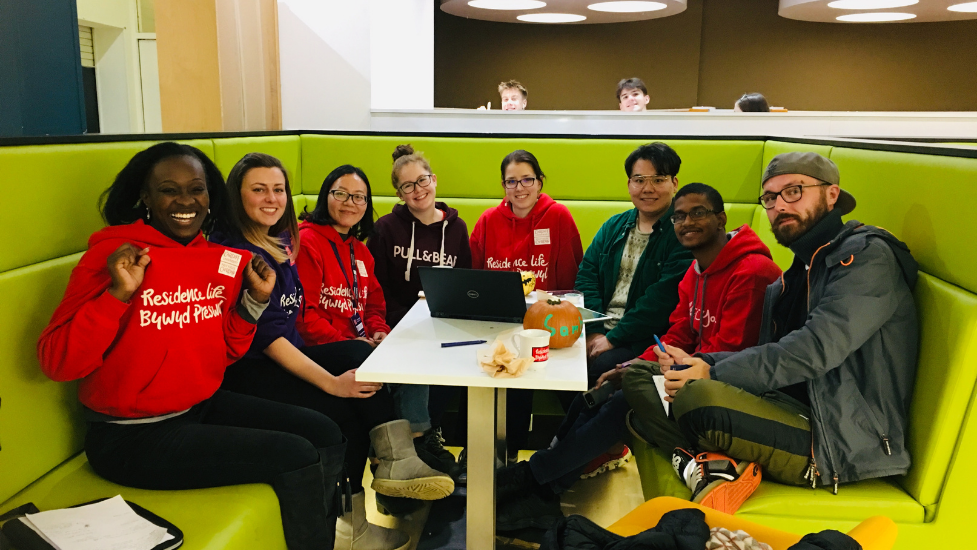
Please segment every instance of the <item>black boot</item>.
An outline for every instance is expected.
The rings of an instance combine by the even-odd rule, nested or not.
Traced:
[[[352,509],[352,494],[344,462],[346,454],[347,440],[343,436],[343,442],[338,445],[318,449],[324,487],[323,501],[327,510],[327,527],[335,535],[337,518]],[[325,549],[330,550],[333,544]]]
[[[334,546],[337,516],[339,512],[338,502],[340,497],[339,486],[345,452],[345,443],[319,450],[320,459],[318,463],[290,472],[279,475],[273,482],[272,486],[279,500],[283,528],[286,545],[289,550],[332,550]]]
[[[428,430],[421,436],[414,439],[414,446],[418,457],[430,467],[446,474],[456,479],[459,472],[458,466],[452,453],[444,448],[444,439],[442,435],[440,427],[435,427]]]

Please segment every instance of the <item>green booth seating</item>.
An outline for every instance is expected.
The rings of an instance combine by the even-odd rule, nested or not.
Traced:
[[[899,549],[949,541],[968,524],[967,491],[977,487],[965,460],[977,452],[977,422],[971,413],[977,372],[977,261],[967,250],[977,236],[970,211],[977,211],[977,154],[964,150],[957,156],[872,147],[842,141],[806,143],[802,140],[699,138],[666,140],[683,158],[680,183],[700,181],[717,187],[726,199],[730,230],[746,223],[759,233],[783,268],[790,264],[791,253],[775,243],[764,211],[756,203],[762,169],[775,154],[793,150],[815,151],[834,159],[842,173],[842,185],[859,199],[854,218],[888,229],[908,243],[923,271],[915,291],[921,326],[920,362],[911,409],[909,445],[915,463],[907,476],[842,485],[838,494],[765,482],[739,512],[746,519],[799,533],[831,528],[845,531],[867,517],[884,513],[900,524]],[[117,486],[95,476],[82,453],[84,429],[75,395],[77,385],[51,382],[41,373],[36,360],[35,341],[61,298],[71,269],[86,247],[87,237],[102,225],[97,210],[98,197],[132,155],[152,143],[139,136],[121,136],[95,142],[22,145],[0,143],[0,175],[15,206],[0,218],[0,229],[17,236],[3,244],[0,263],[0,383],[0,513],[31,500],[43,510],[119,494],[174,522],[186,533],[186,549],[284,548],[277,503],[270,486],[251,485],[184,491],[147,491]],[[347,162],[362,167],[372,183],[378,216],[389,212],[397,200],[389,179],[391,154],[396,144],[409,142],[428,157],[438,178],[438,198],[458,209],[470,230],[482,212],[502,201],[499,166],[504,155],[522,147],[536,154],[547,176],[544,191],[568,207],[576,220],[585,248],[606,218],[630,208],[623,165],[628,153],[645,140],[627,139],[520,137],[448,137],[283,132],[263,135],[176,136],[210,154],[225,175],[242,155],[255,150],[280,157],[289,173],[296,209],[314,208],[322,181],[332,168]],[[671,469],[667,454],[637,443],[633,447],[646,499],[662,495],[689,496]]]

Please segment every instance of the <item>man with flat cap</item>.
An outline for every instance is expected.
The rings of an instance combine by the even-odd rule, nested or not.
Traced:
[[[841,188],[838,166],[820,154],[795,152],[777,155],[765,169],[759,202],[766,210],[776,241],[794,251],[794,261],[783,277],[766,288],[758,346],[738,352],[688,355],[673,346],[658,352],[675,419],[666,418],[657,396],[637,389],[650,385],[648,370],[627,373],[624,393],[634,409],[628,423],[634,434],[673,452],[673,466],[692,491],[694,501],[731,513],[754,491],[762,476],[789,485],[828,486],[837,494],[839,484],[907,473],[911,460],[906,444],[908,410],[915,378],[919,328],[912,293],[917,277],[917,265],[906,245],[883,229],[841,219],[855,209],[855,197]]]

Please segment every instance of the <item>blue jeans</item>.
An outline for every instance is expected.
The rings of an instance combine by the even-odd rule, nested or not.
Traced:
[[[623,392],[619,390],[615,393],[600,407],[589,409],[585,406],[582,395],[578,395],[573,401],[564,421],[557,434],[558,440],[556,445],[550,449],[538,451],[530,458],[529,465],[534,477],[538,483],[548,486],[557,495],[570,488],[590,462],[627,437],[626,416],[631,407],[623,396]]]
[[[399,384],[388,384],[392,393],[396,415],[400,418],[408,420],[412,433],[425,432],[431,429],[432,425],[431,418],[428,410],[429,392],[429,385]]]

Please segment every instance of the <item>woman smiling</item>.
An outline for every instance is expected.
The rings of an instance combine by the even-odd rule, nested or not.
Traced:
[[[365,512],[365,495],[362,483],[364,469],[371,444],[377,451],[378,462],[372,487],[380,494],[428,499],[444,497],[454,489],[451,480],[425,466],[413,453],[407,422],[395,420],[391,396],[378,384],[355,381],[355,370],[373,349],[371,343],[354,338],[307,346],[295,325],[305,303],[294,258],[310,245],[308,241],[300,242],[287,174],[279,160],[266,154],[252,153],[242,158],[230,172],[227,183],[229,211],[221,231],[211,237],[213,241],[254,252],[276,268],[277,278],[269,306],[259,322],[254,340],[247,354],[228,368],[222,387],[232,391],[308,408],[326,415],[337,423],[348,441],[346,461],[352,496],[352,510],[340,516],[336,532],[338,548],[390,550],[406,547],[409,543],[408,534],[367,523]],[[350,194],[359,191],[350,185]]]
[[[88,249],[72,273],[65,296],[38,342],[38,354],[43,372],[56,381],[80,380],[78,391],[88,425],[85,447],[90,466],[101,476],[120,485],[157,490],[192,489],[249,483],[269,483],[278,497],[287,547],[291,550],[333,548],[337,490],[346,445],[336,423],[315,411],[218,389],[228,363],[245,354],[255,333],[255,324],[267,306],[276,281],[275,273],[261,257],[205,241],[201,230],[210,228],[225,209],[224,181],[217,167],[199,149],[170,142],[155,145],[133,156],[104,195],[102,213],[109,226],[91,236]]]

